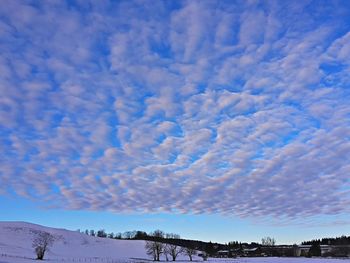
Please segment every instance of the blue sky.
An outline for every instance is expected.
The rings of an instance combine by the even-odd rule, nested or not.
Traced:
[[[149,231],[159,228],[190,238],[226,242],[231,240],[256,241],[267,235],[275,236],[278,243],[292,243],[316,237],[350,234],[350,77],[350,3],[345,1],[213,1],[18,1],[2,1],[0,11],[0,220],[20,220],[72,229],[101,228],[116,232],[137,229]]]

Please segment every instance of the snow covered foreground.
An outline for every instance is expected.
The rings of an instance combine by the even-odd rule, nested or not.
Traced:
[[[93,237],[73,231],[51,228],[33,224],[20,222],[0,222],[0,263],[35,263],[35,255],[32,246],[32,241],[37,231],[45,231],[51,233],[55,238],[54,244],[45,257],[45,262],[59,262],[68,263],[75,262],[118,263],[134,263],[145,262],[149,260],[144,248],[145,241],[129,240],[115,240],[104,238]],[[304,263],[341,263],[350,262],[350,260],[324,259],[286,258],[243,258],[239,259],[209,259],[207,263],[230,263]],[[178,261],[187,261],[187,257],[181,256]],[[202,261],[197,256],[194,261]]]
[[[256,258],[248,258],[226,259],[218,259],[212,258],[208,259],[207,263],[349,263],[350,261],[349,259],[336,259],[314,258],[305,258],[301,257],[297,258],[287,258],[267,257],[265,258],[260,257]]]

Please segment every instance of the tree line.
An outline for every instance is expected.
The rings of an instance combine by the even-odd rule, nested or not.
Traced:
[[[196,253],[196,250],[192,247],[183,247],[176,244],[176,242],[168,242],[170,241],[179,240],[180,238],[179,234],[174,234],[170,233],[166,234],[161,230],[157,230],[151,233],[152,240],[147,240],[145,244],[146,253],[153,258],[154,261],[160,261],[160,257],[163,253],[167,261],[171,260],[175,261],[179,254],[187,255],[192,262],[193,257]]]
[[[342,245],[350,245],[350,236],[340,236],[342,237],[329,238],[315,239],[310,241],[306,241],[302,242],[302,245],[311,245],[315,244],[326,245],[333,245],[337,246]]]
[[[146,244],[145,249],[152,259],[159,262],[161,254],[166,258],[164,259],[175,261],[178,255],[186,255],[191,260],[194,252],[199,250],[203,257],[213,256],[211,257],[221,256],[220,254],[224,250],[228,251],[226,257],[233,257],[239,255],[245,255],[247,250],[250,249],[258,248],[255,253],[256,255],[264,253],[265,255],[274,256],[286,255],[293,256],[297,245],[290,246],[289,251],[287,248],[283,249],[276,247],[276,240],[271,237],[265,237],[261,239],[261,242],[241,243],[243,242],[233,241],[225,244],[183,239],[178,234],[168,233],[158,230],[148,233],[144,231],[127,231],[123,233],[108,233],[103,229],[96,231],[92,230],[78,231],[87,235],[105,238],[122,239],[145,240]],[[312,245],[309,252],[303,256],[321,256],[321,245],[327,245],[336,246],[330,253],[322,254],[326,256],[343,255],[349,254],[350,244],[350,236],[340,236],[342,237],[316,239],[309,241],[303,241],[301,245]]]
[[[123,233],[117,232],[119,233],[107,233],[104,229],[96,230],[88,230],[82,231],[78,229],[77,232],[84,233],[90,236],[94,236],[104,238],[120,239],[135,240],[156,241],[162,243],[166,243],[170,245],[181,247],[185,247],[194,250],[199,250],[204,252],[209,255],[214,255],[219,250],[227,248],[226,244],[207,242],[195,240],[182,239],[179,234],[171,233],[167,233],[161,230],[156,230],[147,234],[145,231],[127,231]]]
[[[81,229],[76,230],[81,233],[83,233],[90,236],[94,236],[98,237],[116,239],[142,239],[148,236],[148,235],[146,232],[142,231],[135,231],[137,230],[132,231],[118,232],[116,233],[112,232],[108,233],[103,229],[98,230],[96,231],[92,229],[92,230],[87,229],[84,231],[79,230]]]

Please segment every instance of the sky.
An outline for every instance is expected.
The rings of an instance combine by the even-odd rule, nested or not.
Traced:
[[[0,12],[0,221],[25,221],[73,230],[91,228],[119,232],[136,229],[148,232],[157,229],[177,233],[186,238],[224,242],[233,240],[260,241],[263,236],[273,236],[278,243],[298,243],[307,239],[350,234],[350,1],[107,1],[37,1],[1,0]]]

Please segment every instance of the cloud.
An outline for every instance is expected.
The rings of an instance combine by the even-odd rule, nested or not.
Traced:
[[[47,206],[80,210],[108,210],[120,213],[128,212],[213,213],[253,218],[274,217],[289,221],[326,215],[349,214],[349,204],[350,100],[348,69],[349,42],[348,11],[340,11],[337,6],[327,12],[317,5],[310,7],[292,2],[286,4],[268,3],[258,6],[253,3],[241,4],[187,1],[174,5],[159,0],[151,9],[146,3],[129,1],[68,5],[63,2],[34,5],[20,1],[5,1],[0,9],[0,30],[3,40],[0,44],[0,93],[0,179],[5,192],[44,202]]]

